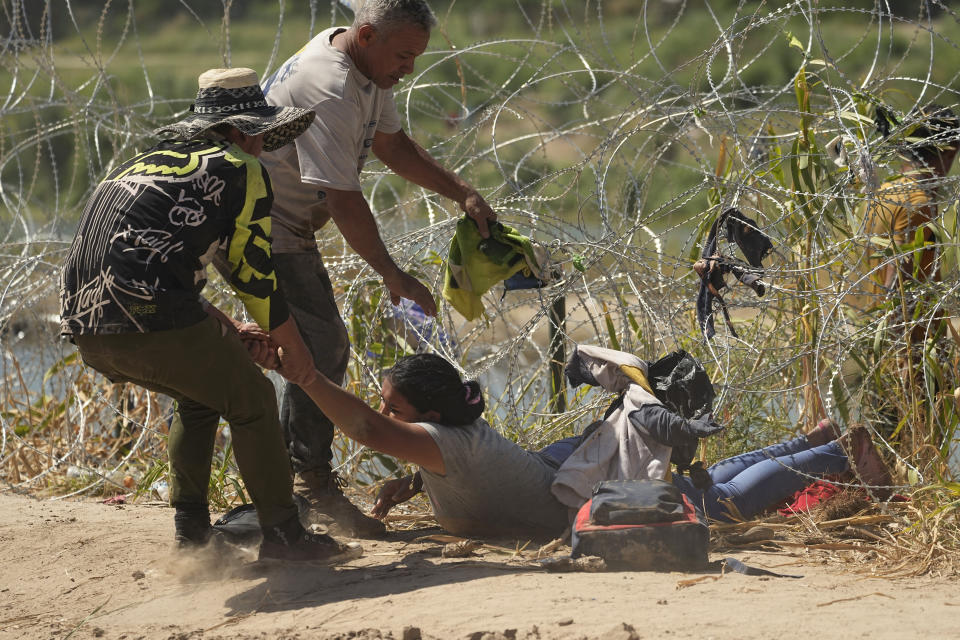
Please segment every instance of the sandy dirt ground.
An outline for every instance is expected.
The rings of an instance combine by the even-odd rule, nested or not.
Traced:
[[[386,541],[362,541],[365,555],[337,568],[261,567],[251,551],[236,550],[227,555],[177,553],[172,547],[172,510],[162,505],[108,505],[91,501],[54,501],[0,494],[0,638],[223,639],[271,638],[397,640],[470,638],[476,640],[683,638],[951,638],[960,637],[960,583],[929,577],[891,580],[869,576],[870,562],[840,562],[816,551],[800,550],[726,552],[711,559],[733,556],[750,565],[803,577],[774,578],[710,571],[698,574],[632,572],[546,573],[535,559],[536,544],[516,555],[517,541],[494,541],[469,558],[441,558],[441,543],[423,537],[442,533],[436,529],[393,532]]]

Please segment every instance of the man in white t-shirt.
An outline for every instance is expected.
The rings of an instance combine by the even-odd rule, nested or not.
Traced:
[[[357,12],[352,27],[326,29],[290,58],[265,82],[264,89],[269,104],[313,109],[317,115],[310,129],[282,151],[262,155],[274,186],[272,249],[279,286],[321,373],[341,385],[349,357],[349,340],[313,233],[332,219],[350,246],[381,276],[394,304],[407,297],[430,315],[436,314],[436,304],[430,290],[396,265],[386,249],[370,209],[362,193],[359,175],[371,150],[396,174],[457,202],[463,211],[476,221],[483,237],[488,236],[488,222],[496,220],[496,214],[472,186],[442,166],[402,131],[391,88],[414,69],[414,59],[425,51],[435,19],[425,0],[367,0]],[[362,513],[343,496],[338,476],[331,470],[333,425],[299,387],[288,383],[282,397],[281,420],[295,473],[295,492],[310,506],[308,520],[330,525],[336,533],[373,538],[383,533],[383,523]]]

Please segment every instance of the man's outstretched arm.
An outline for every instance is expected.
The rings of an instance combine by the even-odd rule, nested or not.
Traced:
[[[399,268],[390,255],[380,236],[379,229],[367,202],[360,191],[344,191],[326,188],[327,208],[334,222],[347,242],[383,279],[384,284],[390,292],[392,302],[398,305],[401,297],[409,299],[421,307],[426,315],[436,316],[436,303],[429,289],[415,278]]]
[[[378,131],[375,136],[373,144],[373,151],[391,170],[408,180],[457,202],[463,211],[476,222],[482,237],[489,237],[488,224],[497,220],[496,214],[489,205],[472,186],[454,173],[443,167],[424,149],[401,130],[390,134]]]

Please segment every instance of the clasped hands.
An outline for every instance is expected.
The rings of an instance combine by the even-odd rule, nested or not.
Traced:
[[[258,324],[251,322],[237,324],[236,328],[238,336],[246,348],[252,360],[259,366],[269,370],[275,370],[290,381],[296,384],[306,384],[312,381],[313,377],[302,373],[297,374],[293,370],[301,363],[297,362],[290,363],[293,352],[287,352],[284,347],[279,345]],[[304,352],[301,357],[309,357],[309,353]]]

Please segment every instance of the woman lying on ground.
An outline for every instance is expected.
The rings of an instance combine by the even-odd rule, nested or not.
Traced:
[[[421,470],[412,476],[387,482],[378,495],[372,515],[383,518],[394,505],[404,502],[425,488],[440,526],[454,534],[476,536],[520,535],[542,537],[558,536],[569,523],[568,509],[551,494],[551,485],[558,468],[573,449],[568,439],[538,452],[528,451],[497,433],[481,416],[485,403],[476,381],[463,382],[453,365],[435,354],[419,354],[403,358],[384,375],[379,414],[356,397],[320,375],[303,389],[347,436],[373,449],[418,465]],[[826,421],[808,434],[777,445],[724,460],[707,469],[714,483],[707,491],[698,490],[689,479],[675,474],[673,483],[712,519],[731,520],[731,513],[747,519],[780,502],[824,474],[840,474],[851,470],[845,447],[853,452],[858,473],[865,484],[890,485],[890,478],[865,429],[856,429],[842,437],[849,443],[838,442],[835,424]],[[723,507],[728,500],[733,509]]]

